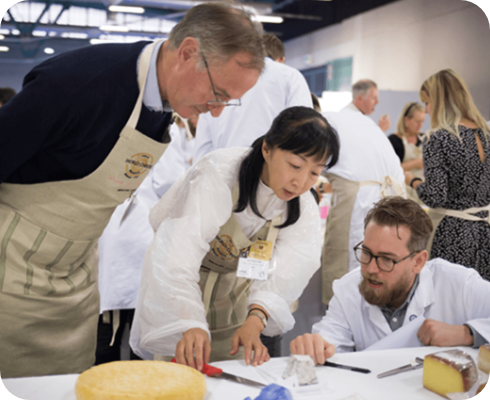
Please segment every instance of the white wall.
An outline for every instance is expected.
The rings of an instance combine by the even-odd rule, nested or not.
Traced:
[[[472,3],[460,0],[401,0],[348,19],[341,23],[292,40],[285,43],[288,64],[300,70],[321,65],[338,58],[353,56],[353,82],[363,78],[370,78],[377,82],[380,91],[391,91],[418,92],[422,82],[435,72],[445,68],[451,68],[461,75],[468,85],[476,103],[485,118],[490,119],[490,36],[489,21],[481,9]],[[304,60],[310,53],[314,63],[307,65]],[[398,117],[392,114],[392,119]]]

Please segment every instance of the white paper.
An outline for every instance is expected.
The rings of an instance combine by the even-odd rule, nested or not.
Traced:
[[[424,317],[420,316],[411,321],[384,338],[380,340],[364,350],[365,351],[383,350],[390,349],[406,348],[419,347],[424,346],[417,337],[417,333],[425,319]]]

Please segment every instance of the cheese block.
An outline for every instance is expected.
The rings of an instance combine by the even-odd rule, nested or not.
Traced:
[[[480,346],[478,356],[478,368],[484,372],[488,374],[490,374],[490,344],[488,344]]]
[[[201,400],[205,397],[206,390],[206,383],[203,374],[192,368],[174,363],[159,361],[117,361],[94,367],[84,372],[78,377],[75,388],[77,400]]]
[[[466,392],[478,381],[478,374],[476,365],[472,358],[466,353],[460,350],[453,350],[443,351],[427,355],[424,359],[423,374],[423,386],[428,389],[444,397],[449,393]]]

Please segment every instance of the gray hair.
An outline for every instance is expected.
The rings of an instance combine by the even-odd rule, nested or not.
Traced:
[[[225,64],[238,53],[245,52],[251,56],[251,60],[241,67],[262,71],[264,64],[264,53],[261,34],[263,29],[260,24],[254,23],[242,9],[235,7],[235,3],[231,2],[211,2],[198,5],[190,9],[183,18],[171,31],[169,37],[170,49],[177,49],[186,37],[193,37],[198,41],[201,53],[205,55],[208,64]],[[198,68],[204,68],[203,60],[199,61]]]
[[[368,79],[363,79],[365,80],[360,80],[355,83],[352,87],[352,97],[354,101],[360,94],[363,98],[364,98],[371,87],[377,88],[377,84],[373,81]]]

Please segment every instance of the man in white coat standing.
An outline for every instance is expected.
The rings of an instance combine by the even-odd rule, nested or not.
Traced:
[[[334,283],[335,294],[330,303],[326,316],[318,323],[313,326],[313,335],[305,334],[292,341],[290,346],[292,354],[308,354],[318,363],[323,364],[326,358],[331,357],[335,352],[362,351],[376,344],[377,349],[402,347],[429,346],[472,346],[476,348],[490,340],[490,282],[484,280],[474,270],[439,259],[427,260],[428,254],[425,249],[432,230],[432,224],[428,216],[418,204],[411,200],[396,197],[380,200],[368,214],[365,221],[365,239],[356,246],[356,256],[361,266]],[[386,343],[391,335],[390,345]]]
[[[274,46],[273,52],[268,52],[266,47],[280,40],[272,35],[264,33],[263,40],[266,50],[266,54],[274,54],[276,58],[274,60],[268,56],[265,59],[265,68],[255,86],[245,95],[241,99],[241,107],[227,107],[217,119],[207,114],[201,115],[196,133],[194,163],[205,155],[217,149],[239,146],[250,146],[259,137],[263,136],[270,127],[275,117],[286,108],[297,106],[313,107],[310,90],[304,77],[299,71],[282,63],[285,57],[284,53],[280,54],[280,47]]]
[[[325,117],[338,132],[340,141],[339,162],[325,174],[329,183],[320,183],[317,187],[321,193],[333,192],[327,223],[324,246],[322,254],[322,300],[327,305],[332,297],[332,282],[356,267],[357,263],[352,248],[362,239],[364,218],[373,205],[381,198],[394,195],[405,196],[404,173],[398,158],[386,136],[374,121],[364,114],[372,113],[377,102],[372,97],[357,95],[359,91],[358,86],[368,87],[364,80],[353,85],[353,102],[337,113],[324,113]]]

